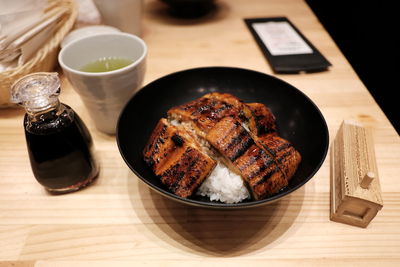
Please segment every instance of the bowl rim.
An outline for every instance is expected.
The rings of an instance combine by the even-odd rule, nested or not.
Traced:
[[[315,103],[303,92],[287,82],[276,77],[259,71],[237,67],[225,66],[208,66],[204,67],[199,67],[181,70],[167,74],[150,82],[141,88],[127,103],[122,110],[118,119],[117,126],[116,137],[118,148],[123,159],[128,166],[139,179],[146,184],[153,190],[170,199],[193,206],[206,208],[223,209],[237,209],[257,207],[274,202],[283,198],[302,187],[304,185],[315,176],[325,161],[329,148],[329,130],[325,119],[322,113]],[[257,200],[235,203],[209,202],[205,202],[188,198],[184,198],[176,195],[162,188],[155,186],[144,178],[138,171],[136,171],[122,152],[122,145],[119,137],[121,122],[124,112],[132,100],[145,89],[162,80],[170,78],[172,76],[179,75],[188,72],[203,71],[209,69],[209,70],[216,69],[223,69],[227,70],[251,72],[257,75],[262,75],[282,83],[292,88],[306,98],[315,109],[315,110],[322,120],[325,136],[325,141],[326,145],[324,148],[323,154],[317,165],[311,173],[297,185],[287,190],[275,194],[270,197],[261,200]]]

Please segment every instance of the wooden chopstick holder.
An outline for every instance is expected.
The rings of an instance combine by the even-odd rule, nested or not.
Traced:
[[[344,223],[365,228],[381,209],[383,205],[374,148],[374,145],[371,132],[356,121],[345,120],[341,125],[331,146],[331,160],[330,195],[331,199],[330,204],[330,219],[333,221]]]

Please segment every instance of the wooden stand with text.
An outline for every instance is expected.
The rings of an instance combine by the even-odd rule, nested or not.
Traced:
[[[383,206],[383,204],[375,156],[374,145],[371,132],[355,121],[343,121],[331,147],[331,188],[330,220],[361,227],[366,227]]]

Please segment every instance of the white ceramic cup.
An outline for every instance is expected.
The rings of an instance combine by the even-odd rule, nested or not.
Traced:
[[[108,134],[115,134],[117,121],[120,113],[125,105],[129,100],[140,88],[142,84],[145,72],[145,63],[147,52],[147,47],[144,41],[138,37],[130,34],[117,32],[115,33],[107,33],[90,36],[70,42],[62,48],[59,54],[58,59],[63,71],[75,90],[81,97],[97,129]],[[96,73],[79,71],[80,67],[104,57],[117,57],[132,60],[131,64],[123,68],[107,72],[100,72]]]
[[[134,34],[140,36],[142,31],[141,30],[141,21],[143,10],[143,0],[95,0],[93,1],[97,8],[102,18],[103,23],[117,28],[124,32]]]
[[[120,30],[114,27],[103,25],[90,25],[92,26],[87,26],[76,29],[68,33],[62,41],[60,47],[61,45],[61,49],[69,43],[76,40],[84,38],[84,37],[94,35],[108,33],[116,32],[120,32]]]

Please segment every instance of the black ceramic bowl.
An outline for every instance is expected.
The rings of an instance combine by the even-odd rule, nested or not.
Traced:
[[[237,68],[221,67],[206,67],[186,70],[170,74],[152,82],[144,87],[126,105],[120,116],[117,128],[117,140],[120,152],[127,165],[142,181],[157,192],[172,199],[191,205],[216,208],[236,208],[251,207],[266,204],[285,196],[299,188],[312,178],[322,164],[326,156],[329,142],[327,125],[321,113],[317,107],[309,98],[296,88],[281,80],[259,72]],[[290,181],[289,185],[276,194],[260,201],[250,200],[235,204],[225,204],[220,202],[210,201],[207,197],[195,196],[188,198],[181,198],[168,191],[145,163],[142,157],[142,151],[151,133],[159,119],[166,116],[166,111],[173,106],[181,104],[215,91],[233,94],[246,102],[260,102],[266,104],[272,111],[276,117],[279,135],[293,143],[302,155],[302,161],[295,175]]]
[[[195,18],[203,16],[213,9],[215,5],[214,0],[160,0],[165,3],[169,6],[171,14],[177,17],[186,18]]]

